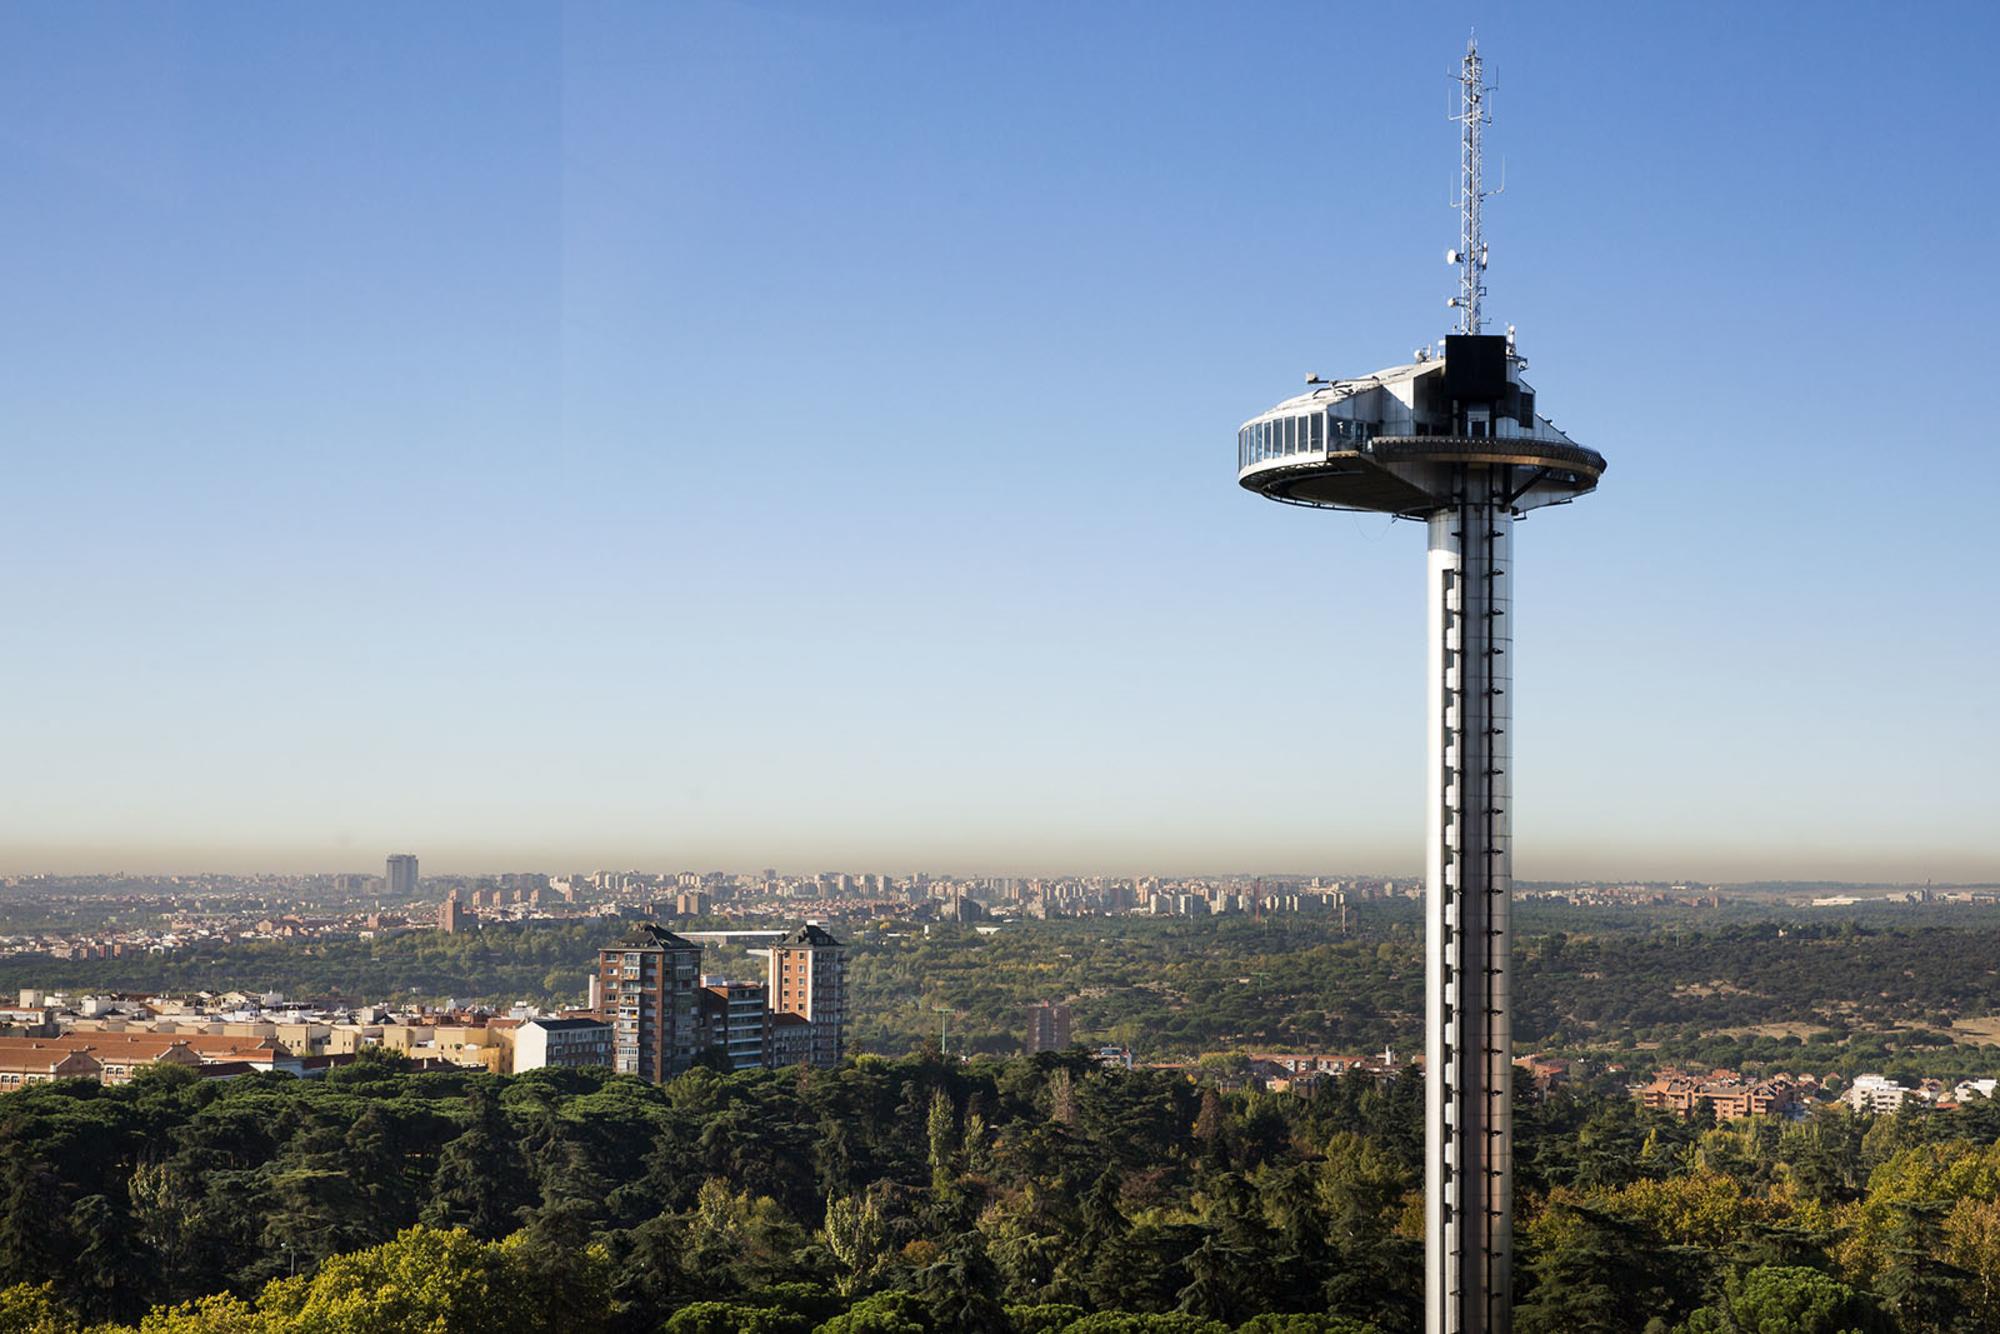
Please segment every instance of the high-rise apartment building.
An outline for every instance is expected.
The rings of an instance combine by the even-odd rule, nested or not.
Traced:
[[[836,1066],[844,1056],[847,1013],[846,982],[846,947],[823,928],[809,923],[792,932],[771,948],[769,959],[769,1003],[772,1011],[797,1015],[811,1023],[811,1064],[823,1067]]]
[[[1071,1045],[1071,1017],[1068,1005],[1044,1004],[1030,1008],[1026,1047],[1028,1054],[1063,1051]]]
[[[813,1025],[801,1016],[783,1012],[771,1012],[767,1017],[767,1024],[764,1066],[770,1069],[784,1069],[812,1063]]]
[[[415,895],[418,881],[418,858],[411,854],[393,854],[387,857],[386,870],[387,894],[392,897],[406,897]]]
[[[697,996],[697,1009],[701,1019],[703,1045],[718,1048],[725,1054],[729,1070],[758,1068],[766,1063],[770,1014],[768,1003],[768,989],[761,983],[734,982],[721,978],[704,978]]]
[[[446,934],[454,934],[471,923],[472,917],[460,900],[458,889],[453,889],[440,907],[439,918],[439,929]]]
[[[613,1069],[658,1083],[686,1068],[704,1042],[695,998],[700,978],[701,946],[649,922],[634,927],[617,941],[600,949],[599,966],[602,1011],[611,1024],[614,1036]]]

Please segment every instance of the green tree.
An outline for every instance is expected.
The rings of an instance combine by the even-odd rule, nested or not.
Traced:
[[[1577,1330],[1638,1332],[1653,1315],[1668,1317],[1689,1308],[1690,1281],[1681,1269],[1688,1261],[1686,1255],[1662,1250],[1641,1225],[1573,1200],[1555,1202],[1529,1229],[1532,1259],[1528,1267],[1531,1283],[1525,1300],[1516,1300],[1515,1325],[1520,1334],[1573,1334]]]
[[[1875,1290],[1885,1307],[1903,1329],[1924,1334],[1950,1334],[1969,1329],[1973,1276],[1946,1259],[1948,1252],[1943,1225],[1946,1206],[1941,1203],[1904,1201],[1897,1206],[1884,1249],[1886,1261],[1876,1277]]]
[[[1133,1313],[1114,1311],[1105,1311],[1086,1316],[1065,1327],[1062,1334],[1230,1334],[1230,1327],[1220,1322],[1179,1312],[1161,1313]]]
[[[820,1324],[814,1334],[930,1334],[938,1327],[933,1324],[929,1309],[923,1300],[908,1292],[893,1291],[876,1294],[857,1303],[846,1312]]]
[[[469,1117],[464,1132],[443,1147],[429,1199],[422,1211],[422,1221],[434,1228],[462,1227],[484,1241],[507,1235],[518,1223],[518,1211],[528,1203],[522,1184],[527,1173],[494,1090],[481,1083],[468,1090]]]
[[[12,1137],[0,1134],[0,1284],[33,1285],[45,1282],[63,1270],[61,1222],[65,1217],[62,1183],[50,1163],[42,1160],[36,1146],[9,1142]],[[27,1097],[26,1092],[6,1096]]]
[[[419,1329],[438,1334],[472,1334],[484,1330],[555,1331],[531,1288],[510,1272],[500,1248],[459,1229],[444,1230],[421,1226],[408,1229],[384,1245],[328,1259],[313,1276],[274,1280],[259,1297],[259,1310],[294,1334],[380,1334]]]
[[[813,1328],[812,1322],[796,1313],[775,1308],[735,1302],[701,1301],[683,1307],[668,1319],[663,1328],[663,1334],[804,1334]]]
[[[860,1195],[830,1198],[827,1202],[821,1233],[822,1240],[843,1270],[838,1281],[842,1293],[850,1293],[876,1272],[888,1252],[888,1230],[879,1191],[872,1188]]]
[[[1039,1303],[1008,1306],[1005,1313],[1015,1334],[1057,1334],[1086,1315],[1083,1307],[1063,1303]]]
[[[957,1149],[957,1118],[950,1095],[941,1088],[932,1092],[927,1118],[928,1157],[934,1192],[941,1194],[949,1188]]]
[[[250,1303],[232,1294],[216,1294],[193,1301],[155,1308],[144,1317],[139,1326],[139,1334],[286,1334],[285,1327],[277,1320],[260,1312]]]
[[[1969,1275],[1967,1304],[1980,1329],[2000,1329],[2000,1200],[1960,1199],[1943,1223],[1944,1258]]]
[[[918,1291],[929,1314],[931,1324],[938,1329],[969,1334],[1008,1334],[1008,1324],[998,1297],[1000,1286],[999,1276],[976,1231],[955,1237],[935,1262],[919,1274]]]
[[[1065,1231],[1064,1210],[1045,1208],[1041,1193],[1031,1187],[999,1199],[980,1213],[976,1225],[1003,1283],[1005,1296],[1019,1304],[1039,1305],[1057,1301],[1079,1290],[1075,1278],[1076,1241]]]
[[[18,1283],[0,1289],[0,1334],[79,1334],[80,1327],[75,1315],[59,1300],[53,1281],[37,1285]]]
[[[1344,1316],[1327,1314],[1281,1314],[1265,1313],[1239,1326],[1236,1334],[1380,1334],[1378,1327],[1370,1323]]]
[[[1882,1328],[1877,1314],[1857,1291],[1818,1270],[1792,1267],[1759,1267],[1740,1277],[1730,1276],[1721,1302],[1695,1310],[1679,1328],[1680,1334],[1862,1334]]]
[[[747,1290],[797,1276],[796,1256],[807,1240],[804,1230],[771,1198],[731,1191],[721,1179],[711,1179],[702,1185],[694,1212],[686,1222],[686,1273],[703,1276],[711,1286]]]

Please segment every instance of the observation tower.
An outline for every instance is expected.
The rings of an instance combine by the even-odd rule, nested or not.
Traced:
[[[1491,120],[1476,41],[1462,63],[1460,240],[1446,259],[1458,269],[1457,330],[1407,363],[1346,380],[1308,379],[1308,390],[1249,420],[1237,434],[1240,485],[1271,499],[1320,509],[1381,512],[1427,524],[1429,750],[1426,885],[1426,1318],[1429,1334],[1503,1334],[1511,1328],[1511,636],[1509,580],[1513,521],[1527,511],[1572,500],[1595,489],[1606,460],[1541,417],[1512,333],[1487,334],[1482,317],[1487,248],[1482,231],[1482,128]]]

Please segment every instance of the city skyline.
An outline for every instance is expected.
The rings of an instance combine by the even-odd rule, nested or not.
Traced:
[[[1347,864],[1269,869],[1152,867],[1136,870],[1035,869],[878,861],[833,868],[824,863],[771,866],[768,858],[734,866],[670,861],[635,864],[587,859],[578,862],[545,864],[473,862],[438,865],[424,874],[415,892],[419,896],[487,882],[498,884],[523,875],[549,877],[637,876],[668,895],[692,882],[680,878],[756,881],[767,872],[785,886],[845,877],[857,882],[856,896],[871,878],[906,886],[1073,884],[1136,885],[1153,883],[1231,885],[1265,882],[1270,887],[1318,882],[1397,885],[1420,897],[1424,889],[1422,868],[1388,868]],[[1527,890],[1582,888],[1613,890],[1653,887],[1685,891],[1834,889],[1907,891],[1920,889],[1985,891],[2000,888],[2000,881],[1867,878],[1843,880],[1832,878],[1714,880],[1696,876],[1515,877],[1516,883]],[[291,869],[269,866],[234,871],[218,865],[175,870],[122,866],[73,871],[0,871],[0,881],[20,886],[73,881],[108,884],[122,881],[218,882],[373,881],[395,902],[384,875],[346,862],[326,867]]]
[[[1229,485],[1227,433],[1251,404],[1446,332],[1450,62],[1477,10],[1344,16],[1337,38],[1313,9],[1061,14],[1013,26],[984,11],[772,11],[695,3],[673,9],[499,10],[475,32],[431,14],[225,16],[166,6],[107,25],[63,9],[0,14],[12,355],[0,367],[18,458],[4,551],[23,647],[7,661],[9,773],[0,780],[0,872],[370,869],[402,847],[438,871],[592,865],[936,867],[962,874],[1418,873],[1423,821],[1420,581],[1386,522],[1273,514]],[[1990,676],[2000,587],[1977,536],[1882,452],[1917,451],[1972,491],[2000,478],[1975,374],[1995,352],[1979,225],[1994,201],[1975,109],[1989,10],[1904,28],[1840,7],[1812,22],[1719,8],[1660,17],[1551,9],[1480,26],[1498,81],[1511,189],[1493,218],[1495,328],[1516,322],[1559,423],[1616,459],[1616,486],[1555,522],[1521,526],[1519,878],[1995,882]],[[1253,696],[1325,685],[1311,726],[1259,726]],[[1674,75],[1639,104],[1630,61]]]

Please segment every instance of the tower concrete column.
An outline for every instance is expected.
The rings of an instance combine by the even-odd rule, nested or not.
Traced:
[[[1429,687],[1429,793],[1426,914],[1427,979],[1426,1092],[1427,1329],[1433,1334],[1503,1334],[1511,1328],[1511,1227],[1510,820],[1512,467],[1457,465],[1452,470],[1451,505],[1428,515]]]

